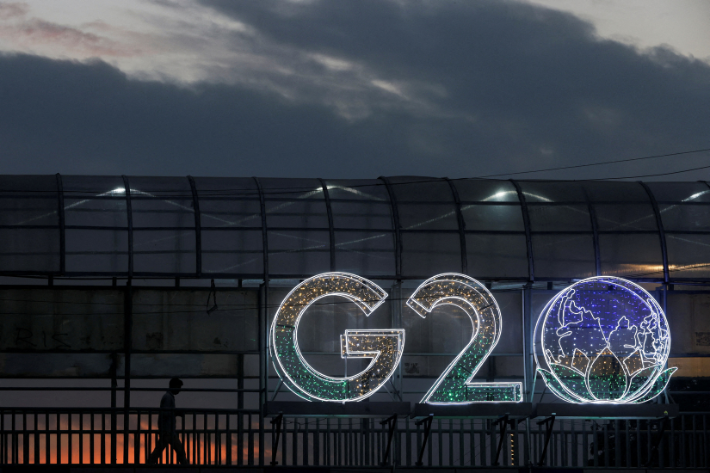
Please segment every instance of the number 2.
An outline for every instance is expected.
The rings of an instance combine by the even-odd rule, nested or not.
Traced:
[[[502,319],[500,309],[494,297],[480,282],[466,275],[455,273],[445,273],[433,277],[422,283],[407,301],[407,305],[423,318],[437,307],[444,304],[451,304],[463,310],[472,319],[473,331],[470,341],[449,365],[425,395],[420,402],[432,404],[465,404],[487,402],[522,402],[522,382],[472,382],[472,379],[495,347],[502,333]]]

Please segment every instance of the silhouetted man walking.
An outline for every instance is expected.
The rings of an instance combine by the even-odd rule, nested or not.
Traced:
[[[155,465],[169,443],[176,453],[179,463],[184,465],[188,464],[184,448],[176,431],[175,406],[175,395],[179,394],[181,388],[183,383],[179,378],[173,377],[169,383],[169,390],[163,395],[160,405],[161,411],[159,415],[159,433],[158,431],[159,438],[153,451],[146,462]]]

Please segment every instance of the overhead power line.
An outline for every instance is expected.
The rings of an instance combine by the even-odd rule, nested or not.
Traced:
[[[706,152],[710,152],[710,147],[701,149],[689,150],[670,153],[573,165],[533,169],[522,171],[482,175],[459,178],[451,178],[450,181],[458,181],[484,179],[505,176],[514,176],[528,174],[585,168],[599,166],[680,156]],[[198,197],[249,197],[258,198],[260,192],[255,188],[222,188],[220,189],[198,190]],[[155,193],[154,198],[177,198],[192,199],[192,194],[190,189],[175,189],[153,190],[149,189],[147,192]],[[312,191],[313,187],[304,187],[297,189],[290,187],[273,187],[261,190],[264,196],[296,194]],[[702,167],[678,171],[670,171],[661,173],[635,176],[615,176],[600,178],[593,180],[615,180],[645,177],[655,177],[678,174],[707,168]],[[64,190],[65,197],[96,197],[98,193],[105,193],[106,189],[93,191],[87,190],[73,191],[69,188]],[[392,186],[434,182],[441,182],[441,178],[424,178],[393,182]],[[46,194],[54,194],[57,190],[23,190],[19,189],[7,190],[0,189],[1,193]],[[351,189],[384,187],[384,182],[375,182],[368,184],[358,184],[344,186]],[[147,199],[145,195],[135,195],[131,198],[140,199]],[[120,194],[109,198],[123,198]],[[333,182],[339,180],[325,180]],[[239,193],[234,195],[228,193]]]

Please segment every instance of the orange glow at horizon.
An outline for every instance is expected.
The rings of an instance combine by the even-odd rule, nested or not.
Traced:
[[[104,464],[111,465],[112,435],[99,433],[82,433],[79,422],[73,420],[70,431],[66,417],[62,415],[58,430],[55,419],[49,419],[49,447],[47,443],[48,435],[45,431],[44,419],[40,419],[37,429],[24,434],[19,431],[16,438],[17,448],[17,457],[13,460],[13,455],[8,447],[8,463],[17,464],[78,464],[88,465],[93,464],[98,465],[102,464],[102,451]],[[221,439],[218,447],[213,426],[208,426],[208,430],[193,430],[188,429],[180,434],[190,464],[200,465],[209,464],[219,464],[226,465],[229,457],[232,465],[242,464],[246,465],[249,454],[247,443],[247,433],[243,433],[241,455],[238,443],[238,433],[231,431],[231,452],[227,445],[227,434],[223,432],[219,434]],[[141,419],[138,443],[136,446],[135,425],[128,434],[127,463],[124,457],[124,434],[122,429],[117,429],[115,445],[116,464],[145,464],[146,459],[158,439],[155,421],[150,426],[146,419]],[[177,461],[167,461],[172,449],[168,446],[161,457],[161,464],[176,463]],[[253,458],[259,458],[259,445],[258,438],[254,438]],[[271,448],[264,449],[265,461],[270,461]],[[83,428],[87,430],[92,428],[84,422]],[[93,426],[97,430],[102,430],[101,424]],[[70,435],[71,437],[71,459],[69,453]],[[25,447],[27,447],[27,457],[25,462]],[[91,449],[92,434],[94,445]]]

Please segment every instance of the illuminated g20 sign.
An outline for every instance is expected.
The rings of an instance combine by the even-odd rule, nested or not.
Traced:
[[[664,369],[670,346],[670,337],[665,316],[653,298],[639,286],[623,279],[604,277],[584,280],[559,293],[545,307],[536,325],[535,342],[544,355],[535,354],[539,371],[551,391],[566,402],[645,402],[662,392],[675,368]],[[374,394],[391,377],[401,360],[405,341],[405,329],[346,330],[340,338],[342,358],[370,358],[370,363],[363,371],[348,377],[331,377],[318,372],[305,360],[298,346],[297,331],[302,315],[316,301],[327,296],[342,297],[357,305],[367,317],[385,301],[387,294],[373,282],[353,274],[333,272],[317,275],[302,282],[287,295],[278,310],[271,326],[269,348],[276,371],[286,386],[299,396],[311,401],[345,402],[362,400]],[[490,291],[478,281],[463,274],[445,273],[428,279],[407,299],[407,305],[423,318],[445,304],[456,305],[470,317],[473,328],[471,339],[426,393],[420,402],[432,404],[466,404],[488,402],[521,402],[523,385],[518,382],[473,382],[473,378],[496,345],[502,333],[502,320],[499,306]]]

